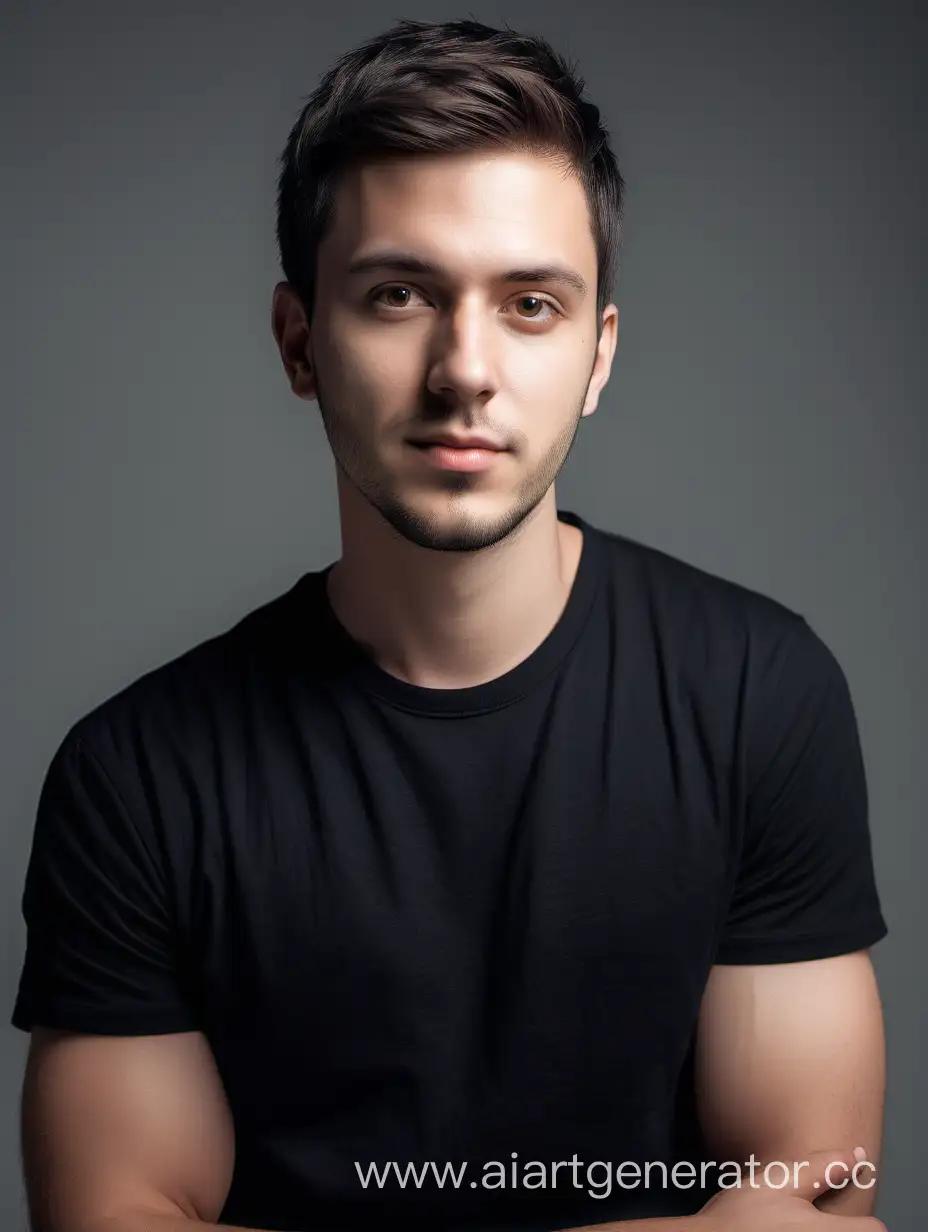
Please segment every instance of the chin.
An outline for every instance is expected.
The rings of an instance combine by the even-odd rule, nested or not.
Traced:
[[[466,508],[466,497],[461,507],[441,510],[419,507],[396,496],[391,500],[374,502],[383,517],[404,538],[418,546],[437,551],[454,552],[475,552],[494,546],[509,535],[531,511],[532,505],[523,507],[513,500],[507,507],[492,509]]]

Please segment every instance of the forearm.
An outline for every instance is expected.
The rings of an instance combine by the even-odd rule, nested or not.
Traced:
[[[878,1151],[871,1150],[865,1160],[851,1160],[849,1166],[836,1159],[815,1200],[816,1207],[824,1213],[852,1217],[872,1216],[875,1210],[878,1188],[880,1157]],[[803,1134],[763,1145],[754,1152],[761,1160],[807,1161],[814,1148],[809,1142],[809,1135]],[[849,1141],[855,1138],[862,1142],[880,1143],[880,1126],[870,1123],[863,1133],[858,1125],[848,1130],[826,1128],[815,1133],[819,1141],[839,1140],[842,1136]],[[771,1184],[778,1186],[787,1178],[782,1165],[777,1165],[773,1170]],[[791,1185],[795,1185],[797,1176],[795,1164],[790,1162],[792,1179],[781,1191],[789,1194]],[[744,1150],[742,1156],[746,1159],[751,1152]],[[764,1173],[758,1171],[758,1182]],[[736,1152],[734,1158],[738,1158],[740,1153]]]
[[[206,1229],[222,1228],[222,1232],[261,1232],[261,1230],[223,1224],[219,1225],[179,1216],[146,1213],[112,1217],[103,1222],[80,1228],[74,1232],[202,1232]],[[565,1232],[715,1232],[702,1216],[685,1216],[605,1223],[567,1230]]]
[[[262,1232],[257,1229],[248,1229],[231,1225],[207,1223],[182,1216],[137,1214],[111,1218],[102,1223],[77,1230],[77,1232],[202,1232],[206,1229],[220,1228],[225,1232]],[[660,1218],[605,1223],[567,1230],[567,1232],[714,1232],[713,1226],[701,1215]]]
[[[660,1217],[638,1220],[610,1222],[571,1229],[566,1232],[715,1232],[715,1227],[712,1221],[700,1213],[692,1215],[673,1217]]]
[[[180,1214],[174,1215],[161,1213],[135,1212],[116,1216],[111,1216],[104,1220],[90,1224],[83,1224],[78,1228],[74,1228],[73,1232],[202,1232],[207,1229],[221,1228],[223,1232],[263,1232],[259,1229],[206,1222],[190,1218]],[[37,1228],[34,1232],[46,1232],[46,1230]],[[67,1232],[73,1231],[69,1226]],[[47,1232],[55,1232],[54,1228]]]

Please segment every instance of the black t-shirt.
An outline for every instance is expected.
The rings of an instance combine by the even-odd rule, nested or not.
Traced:
[[[519,665],[487,684],[441,691],[408,684],[380,669],[338,622],[327,600],[325,568],[311,573],[225,631],[138,679],[75,723],[57,749],[42,788],[23,900],[28,946],[12,1022],[123,1036],[202,1029],[213,1048],[234,1117],[238,1153],[223,1222],[299,1232],[368,1226],[385,1215],[422,1229],[549,1229],[697,1210],[716,1186],[700,1187],[701,1140],[693,1095],[693,1042],[698,1008],[711,966],[812,960],[871,946],[886,933],[873,875],[864,769],[852,702],[841,666],[804,618],[775,600],[561,510],[585,535],[580,565],[565,609],[547,639]],[[693,1163],[693,1187],[633,1171],[650,1161]]]

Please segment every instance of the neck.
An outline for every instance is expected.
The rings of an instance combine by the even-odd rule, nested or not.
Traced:
[[[403,538],[381,515],[339,477],[342,554],[328,576],[328,597],[337,619],[383,670],[408,683],[429,688],[457,688],[473,686],[497,678],[529,656],[551,632],[567,602],[580,559],[583,532],[558,520],[553,486],[517,529],[494,546],[474,552],[445,552],[424,548]]]

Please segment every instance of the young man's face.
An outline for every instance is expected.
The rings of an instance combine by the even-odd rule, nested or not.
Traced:
[[[597,346],[596,255],[585,195],[578,181],[543,157],[479,153],[394,159],[354,168],[339,182],[331,226],[319,247],[316,301],[306,353],[313,371],[292,377],[297,393],[317,398],[330,445],[343,476],[407,539],[433,549],[468,551],[492,545],[518,526],[548,492],[571,447],[581,417],[592,412],[609,373],[616,337],[616,308],[609,306]],[[439,451],[421,444],[441,436],[488,438],[499,450],[481,455]],[[435,267],[429,270],[402,264],[405,257]]]

